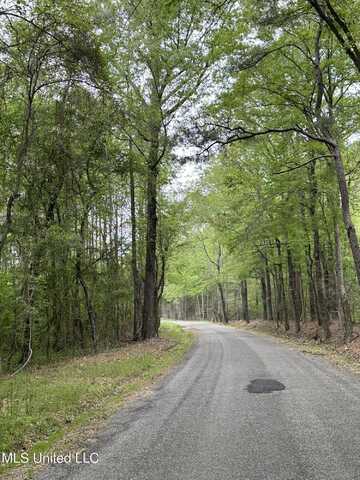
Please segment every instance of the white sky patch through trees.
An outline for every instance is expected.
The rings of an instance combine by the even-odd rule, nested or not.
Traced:
[[[169,184],[164,187],[164,193],[172,199],[177,200],[181,200],[185,197],[187,193],[195,188],[197,183],[199,182],[202,174],[208,165],[202,162],[188,161],[183,164],[179,164],[175,174],[173,178]]]

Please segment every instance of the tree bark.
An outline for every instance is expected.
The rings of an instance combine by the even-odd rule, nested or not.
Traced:
[[[157,326],[157,285],[156,262],[157,225],[157,177],[158,175],[157,168],[149,165],[147,177],[147,224],[146,247],[145,276],[144,286],[143,315],[142,336],[144,339],[153,337],[157,335],[156,324]],[[157,155],[156,146],[153,146],[153,155]]]
[[[86,309],[90,326],[92,345],[94,353],[98,352],[97,351],[97,319],[96,312],[94,308],[90,292],[82,273],[81,262],[81,254],[78,253],[76,264],[76,275],[79,282],[82,288],[84,294],[85,304]]]
[[[136,341],[141,338],[142,323],[141,310],[141,288],[140,277],[138,268],[137,249],[137,232],[136,209],[135,187],[134,176],[134,171],[132,146],[130,141],[129,150],[129,169],[130,191],[131,213],[131,260],[133,284],[133,340]]]
[[[243,320],[247,322],[248,324],[250,321],[249,313],[248,300],[248,294],[247,281],[242,279],[241,284],[241,292],[242,310],[242,314]]]
[[[277,271],[278,269],[278,285],[279,293],[278,291],[279,303],[279,311],[281,320],[284,325],[285,331],[289,331],[289,326],[288,311],[285,293],[285,285],[283,272],[282,263],[281,243],[279,239],[275,239],[278,259]]]
[[[305,253],[307,270],[308,284],[309,308],[310,320],[317,320],[318,317],[316,301],[317,296],[316,294],[316,290],[313,272],[313,260],[311,250],[311,246],[312,245],[308,244]]]
[[[317,0],[308,0],[308,2],[317,12],[319,16],[328,26],[346,53],[353,62],[353,63],[360,74],[360,51],[352,34],[347,24],[337,11],[335,9],[329,0],[325,0],[325,4]]]
[[[315,279],[314,284],[315,288],[314,292],[315,300],[315,305],[318,323],[323,330],[324,335],[326,340],[330,337],[329,322],[329,317],[326,300],[324,285],[324,279],[322,261],[322,253],[319,230],[316,215],[316,206],[318,194],[318,190],[315,171],[316,162],[314,161],[310,163],[308,170],[309,176],[309,185],[310,189],[309,194],[310,199],[309,204],[309,208],[313,237],[314,260],[315,272]]]
[[[221,304],[222,315],[224,323],[228,324],[229,322],[229,318],[228,318],[226,302],[224,292],[223,286],[220,281],[218,284],[218,288],[220,296],[220,300]]]
[[[265,274],[262,274],[260,278],[261,288],[261,293],[263,309],[263,320],[267,321],[268,320],[267,305],[267,296],[266,283]]]
[[[359,242],[356,230],[352,220],[350,209],[349,195],[343,162],[339,148],[336,142],[334,142],[334,147],[330,148],[333,154],[341,201],[341,207],[343,220],[351,250],[356,273],[359,286],[360,286],[360,249]]]
[[[289,289],[291,297],[292,303],[293,316],[295,327],[295,332],[299,334],[301,327],[302,306],[301,295],[301,273],[295,270],[294,264],[290,248],[288,246],[287,251],[288,266],[289,284]]]
[[[153,337],[158,335],[158,296],[157,273],[157,227],[158,223],[157,206],[157,197],[158,167],[161,160],[160,145],[160,139],[162,124],[161,99],[161,95],[158,89],[160,74],[159,64],[156,60],[152,72],[152,84],[150,97],[149,116],[148,122],[149,128],[149,151],[147,161],[147,221],[146,244],[145,275],[143,293],[143,306],[142,337],[145,339]]]
[[[340,323],[343,329],[343,337],[346,344],[351,340],[353,329],[353,324],[350,306],[345,286],[343,270],[343,265],[341,247],[341,242],[339,226],[336,220],[335,221],[334,229],[335,241],[336,274],[336,291],[338,314]]]
[[[325,338],[326,339],[330,338],[329,321],[329,316],[326,299],[324,287],[324,278],[321,257],[322,256],[320,240],[319,233],[316,228],[313,233],[314,233],[314,250],[315,272],[315,279],[317,300],[318,314],[318,321],[324,332]]]
[[[268,263],[268,259],[266,257],[265,259],[265,272],[266,290],[266,294],[267,314],[267,318],[270,322],[274,320],[273,312],[272,299],[272,292],[270,274]]]

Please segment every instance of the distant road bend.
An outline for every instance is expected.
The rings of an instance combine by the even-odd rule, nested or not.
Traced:
[[[198,341],[185,362],[171,373],[156,389],[153,394],[131,404],[112,417],[103,431],[98,434],[90,450],[99,453],[99,463],[95,465],[52,465],[39,476],[43,480],[70,479],[81,480],[360,480],[360,379],[338,370],[323,359],[303,354],[273,340],[219,325],[202,322],[179,322],[186,327],[198,331]]]

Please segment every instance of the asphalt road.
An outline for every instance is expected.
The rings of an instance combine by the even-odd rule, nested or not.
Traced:
[[[99,463],[90,465],[51,466],[39,477],[43,480],[71,479],[82,480],[327,480],[360,480],[360,379],[337,369],[321,358],[300,353],[267,337],[257,336],[230,328],[202,322],[185,322],[186,326],[198,331],[198,341],[185,362],[171,373],[155,390],[153,394],[123,409],[109,420],[107,426],[96,438],[90,450],[99,453]]]

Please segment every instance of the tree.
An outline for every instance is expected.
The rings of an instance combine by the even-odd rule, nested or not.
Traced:
[[[144,272],[142,337],[147,338],[157,335],[158,320],[157,315],[158,305],[157,270],[158,214],[157,204],[158,196],[158,185],[162,162],[169,151],[170,130],[177,121],[179,113],[190,99],[196,95],[211,65],[215,61],[213,39],[222,20],[228,2],[210,5],[206,2],[173,2],[171,6],[165,1],[155,2],[143,2],[134,9],[132,3],[124,2],[114,5],[120,22],[118,32],[124,23],[126,27],[120,40],[126,59],[131,54],[131,62],[120,62],[130,66],[126,69],[126,77],[129,88],[137,103],[135,111],[126,109],[126,101],[121,109],[126,128],[132,128],[131,141],[143,157],[146,167],[146,195],[147,211],[146,250]]]
[[[354,12],[354,7],[356,7],[353,3],[351,4],[342,2],[332,2],[328,0],[307,0],[317,13],[322,21],[323,20],[334,35],[343,49],[354,64],[360,74],[360,50],[359,50],[356,38],[350,27],[351,21],[348,20],[350,16],[356,16],[356,12]]]

